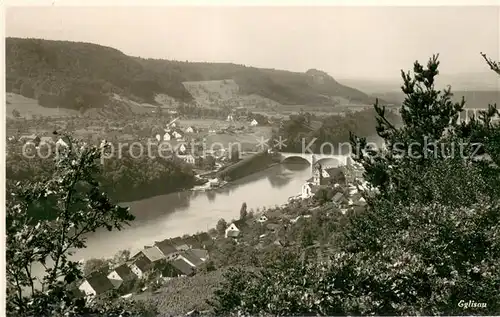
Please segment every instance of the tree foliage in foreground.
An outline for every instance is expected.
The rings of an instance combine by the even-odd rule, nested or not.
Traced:
[[[102,191],[96,179],[100,172],[99,163],[101,149],[68,139],[69,147],[60,150],[59,155],[54,161],[55,167],[53,176],[36,182],[17,182],[10,187],[8,192],[6,214],[7,242],[6,258],[7,266],[7,311],[10,316],[79,316],[92,313],[112,315],[122,310],[122,306],[89,307],[84,300],[75,295],[71,286],[83,277],[80,263],[71,260],[70,257],[76,249],[85,248],[86,235],[100,228],[119,230],[134,219],[128,209],[113,204]],[[43,211],[51,215],[50,220],[40,220],[30,216]],[[41,273],[32,270],[37,266],[43,268]]]
[[[366,140],[353,136],[354,158],[365,167],[365,177],[372,186],[378,189],[378,194],[368,197],[366,210],[350,215],[348,223],[341,227],[340,252],[326,260],[304,258],[296,254],[254,271],[234,270],[227,274],[225,283],[215,294],[212,304],[217,315],[231,315],[237,313],[249,315],[340,315],[492,314],[500,311],[500,205],[498,191],[500,187],[498,164],[500,141],[500,126],[492,120],[497,111],[492,105],[478,117],[466,123],[457,123],[458,114],[463,110],[464,103],[452,103],[450,89],[440,92],[435,90],[434,81],[438,73],[438,59],[435,55],[425,67],[416,62],[413,75],[403,73],[405,99],[401,111],[403,125],[397,128],[385,116],[385,109],[375,104],[378,125],[377,132],[385,141],[385,149],[365,149]],[[459,305],[460,301],[482,303],[486,306],[464,308]],[[481,161],[479,154],[490,159]]]

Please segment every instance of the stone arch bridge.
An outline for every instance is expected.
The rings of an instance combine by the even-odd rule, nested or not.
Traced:
[[[279,157],[281,163],[288,159],[293,158],[300,158],[306,160],[310,165],[312,170],[315,164],[319,162],[321,164],[326,166],[324,167],[336,167],[344,165],[351,165],[353,161],[349,154],[342,155],[342,154],[337,155],[333,154],[323,154],[301,153],[278,152]]]

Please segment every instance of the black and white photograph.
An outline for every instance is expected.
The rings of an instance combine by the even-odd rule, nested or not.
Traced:
[[[5,268],[3,313],[7,317],[354,316],[500,316],[500,112],[500,3],[421,3],[363,4],[268,1],[231,1],[96,2],[40,1],[7,1],[3,9],[5,42],[1,50],[5,57],[3,137],[5,151],[2,177],[5,201]]]

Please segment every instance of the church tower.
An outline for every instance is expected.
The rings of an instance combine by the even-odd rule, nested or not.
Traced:
[[[313,182],[315,185],[319,185],[321,184],[322,174],[322,168],[320,164],[318,163],[316,163],[313,168]]]

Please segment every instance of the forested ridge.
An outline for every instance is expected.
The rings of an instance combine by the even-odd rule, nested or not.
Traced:
[[[34,39],[6,38],[6,84],[7,92],[15,92],[27,97],[37,99],[42,106],[67,108],[81,111],[91,108],[100,108],[109,102],[109,93],[115,93],[127,96],[140,102],[155,103],[155,94],[166,94],[182,102],[190,103],[193,98],[183,85],[183,81],[225,80],[232,79],[239,85],[241,94],[257,94],[286,105],[333,105],[332,97],[343,97],[356,102],[370,104],[374,99],[360,91],[340,84],[324,72],[313,70],[301,73],[269,69],[262,69],[227,63],[198,63],[149,59],[128,56],[113,48],[89,43]]]

